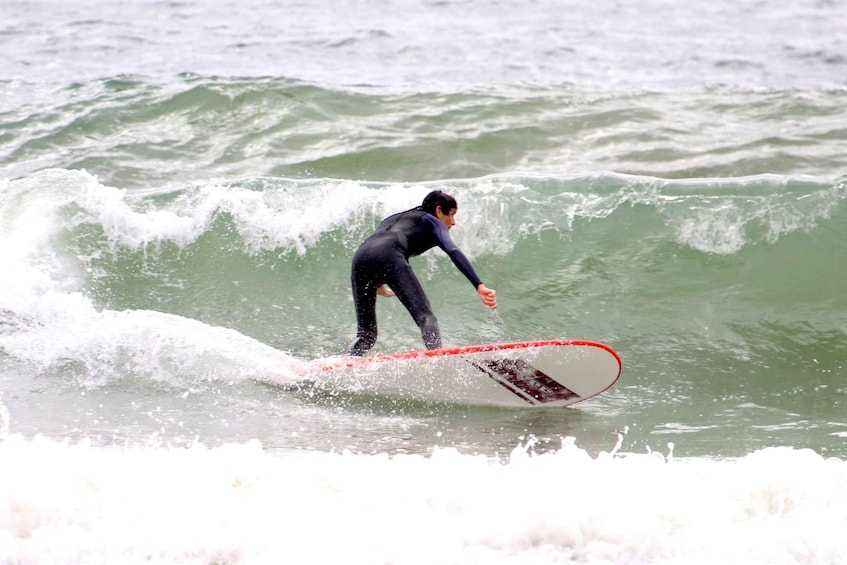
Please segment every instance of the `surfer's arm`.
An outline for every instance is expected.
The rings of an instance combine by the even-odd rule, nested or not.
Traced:
[[[477,289],[482,283],[482,281],[475,271],[469,260],[450,237],[448,230],[445,225],[436,219],[430,222],[434,229],[434,233],[437,244],[451,259],[454,264],[459,270],[471,283]]]
[[[496,308],[496,294],[494,290],[487,287],[480,279],[474,270],[470,262],[464,254],[456,246],[453,251],[448,251],[448,254],[457,267],[468,279],[475,287],[480,298],[483,303],[492,310]]]
[[[476,289],[481,300],[486,306],[492,309],[496,309],[496,294],[494,290],[487,287],[476,273],[470,261],[454,242],[450,236],[446,226],[437,221],[432,223],[435,228],[435,235],[438,242],[438,246],[447,253],[456,267],[460,270]]]

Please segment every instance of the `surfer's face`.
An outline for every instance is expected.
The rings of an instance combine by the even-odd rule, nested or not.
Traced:
[[[436,208],[436,216],[449,230],[456,224],[455,217],[457,210],[456,208],[450,210],[448,214],[444,214],[440,206]]]

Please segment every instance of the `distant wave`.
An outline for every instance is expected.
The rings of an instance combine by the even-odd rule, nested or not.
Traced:
[[[847,171],[847,136],[840,124],[847,120],[842,90],[759,90],[732,88],[700,88],[683,91],[618,90],[606,91],[568,85],[538,87],[496,87],[460,92],[393,93],[359,87],[327,87],[286,79],[231,79],[185,75],[162,81],[126,76],[67,86],[57,94],[56,88],[5,82],[4,92],[28,91],[5,112],[5,136],[0,141],[0,165],[7,178],[21,177],[43,168],[86,169],[107,184],[132,189],[215,178],[226,180],[260,176],[295,178],[334,178],[389,182],[416,182],[517,172],[555,176],[610,170],[621,174],[665,178],[732,178],[770,174],[835,178]]]

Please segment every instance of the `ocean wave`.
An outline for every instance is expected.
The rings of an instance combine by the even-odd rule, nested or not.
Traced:
[[[225,183],[202,183],[137,192],[108,187],[86,172],[54,170],[6,183],[0,203],[4,226],[3,263],[15,275],[4,281],[0,307],[27,317],[56,295],[103,310],[159,311],[226,327],[286,350],[296,350],[310,341],[301,330],[329,320],[323,335],[335,350],[347,339],[347,313],[349,256],[383,216],[415,206],[430,189],[439,188],[455,194],[461,204],[454,239],[498,287],[537,332],[556,333],[561,325],[578,323],[584,331],[607,333],[609,320],[635,314],[642,329],[660,330],[667,317],[711,307],[703,320],[678,319],[676,332],[695,331],[704,320],[712,320],[719,335],[730,336],[752,316],[788,324],[806,319],[823,332],[841,328],[829,313],[844,306],[833,256],[844,239],[846,183],[771,175],[751,178],[666,180],[607,173],[568,177],[503,175],[424,183],[383,183],[330,179],[300,180],[260,177]],[[520,337],[476,313],[459,324],[468,339],[488,325],[491,338]],[[424,282],[452,272],[436,251],[416,261]],[[462,295],[460,282],[449,277],[447,286],[433,285],[434,301],[449,304]],[[633,304],[654,303],[653,312],[635,312]],[[585,307],[596,312],[591,323],[579,311]],[[307,350],[313,355],[325,346],[312,341]],[[286,319],[285,329],[278,328],[279,317]]]
[[[803,175],[833,179],[845,171],[843,90],[700,88],[682,91],[604,90],[569,85],[492,87],[467,91],[394,93],[365,88],[324,86],[283,78],[226,78],[186,75],[155,81],[143,77],[123,76],[56,88],[7,81],[0,86],[4,92],[28,91],[26,99],[12,97],[3,117],[5,136],[0,141],[0,165],[7,178],[22,177],[44,168],[86,169],[108,184],[139,190],[162,184],[262,176],[293,178],[340,178],[376,182],[414,182],[526,172],[557,176],[602,171],[661,178],[733,178],[766,174]]]

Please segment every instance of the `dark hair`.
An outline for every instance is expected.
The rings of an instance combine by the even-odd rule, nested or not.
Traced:
[[[439,206],[444,214],[449,214],[451,210],[459,208],[458,207],[456,199],[450,195],[438,190],[434,190],[428,194],[423,200],[421,205],[421,209],[433,215],[436,215],[436,208]]]

